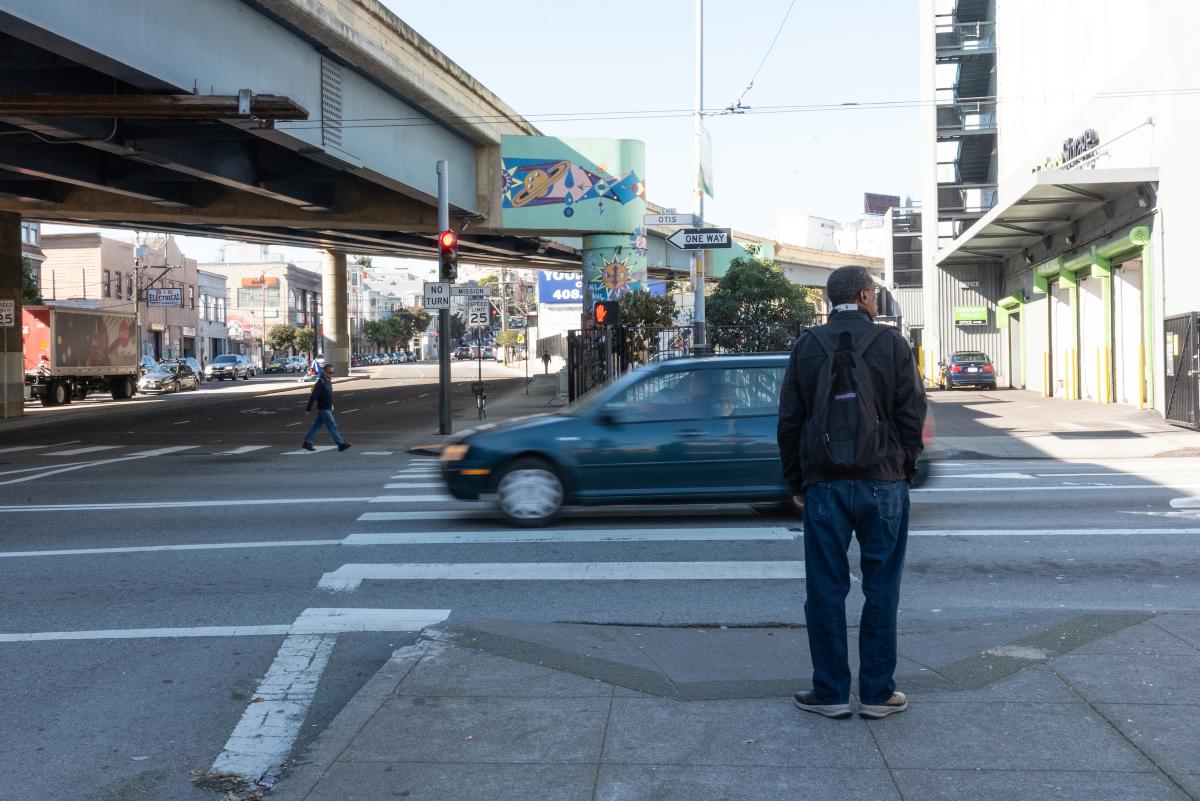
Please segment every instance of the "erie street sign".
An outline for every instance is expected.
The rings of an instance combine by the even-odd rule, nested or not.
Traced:
[[[147,296],[147,305],[150,307],[182,307],[183,303],[182,296],[182,288],[151,288],[146,290]]]
[[[473,297],[486,298],[491,296],[491,287],[482,286],[460,285],[451,285],[451,295],[455,297]]]
[[[684,250],[695,250],[726,249],[732,247],[731,228],[713,228],[711,229],[679,229],[666,238],[675,247]]]
[[[427,309],[434,309],[438,310],[451,308],[451,284],[448,282],[424,282],[424,289],[423,306]]]
[[[490,322],[490,303],[485,300],[471,300],[468,305],[468,318],[467,323],[469,327],[480,328],[487,327]]]

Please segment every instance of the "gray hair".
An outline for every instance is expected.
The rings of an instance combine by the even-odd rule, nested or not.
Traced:
[[[873,289],[875,285],[873,278],[867,269],[861,266],[848,265],[840,267],[833,271],[827,282],[826,291],[829,302],[835,306],[843,304],[855,303],[860,292],[866,289]]]

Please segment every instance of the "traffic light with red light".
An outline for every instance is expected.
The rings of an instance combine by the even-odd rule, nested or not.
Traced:
[[[453,230],[444,230],[438,234],[439,260],[439,278],[444,281],[453,281],[457,279],[458,259],[458,236]]]
[[[604,327],[616,327],[620,325],[620,311],[618,302],[613,300],[596,301],[593,306],[593,319],[596,325]]]

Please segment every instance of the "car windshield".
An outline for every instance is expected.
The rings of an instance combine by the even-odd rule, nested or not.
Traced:
[[[953,355],[952,360],[956,362],[971,362],[978,361],[985,362],[989,360],[985,353],[977,352],[961,352]]]
[[[230,355],[226,355],[218,357],[214,360],[214,364],[223,364],[238,363],[238,357]]]
[[[148,375],[171,375],[174,371],[174,366],[164,365],[157,365],[149,371]]]

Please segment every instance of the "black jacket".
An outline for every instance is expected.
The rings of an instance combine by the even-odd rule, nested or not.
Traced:
[[[915,474],[917,460],[923,448],[922,434],[926,412],[926,397],[909,345],[897,328],[884,326],[887,330],[871,343],[865,354],[872,378],[880,416],[889,426],[889,444],[877,465],[860,473],[828,475],[807,466],[800,448],[802,431],[812,408],[819,375],[828,357],[820,345],[809,336],[801,335],[794,343],[782,386],[777,434],[785,479],[794,495],[800,495],[808,485],[834,480],[911,480]],[[848,331],[857,343],[876,325],[863,310],[835,312],[823,329],[835,335]]]
[[[310,410],[315,402],[318,410],[332,410],[333,406],[333,398],[332,381],[320,375],[315,382],[305,411]]]

